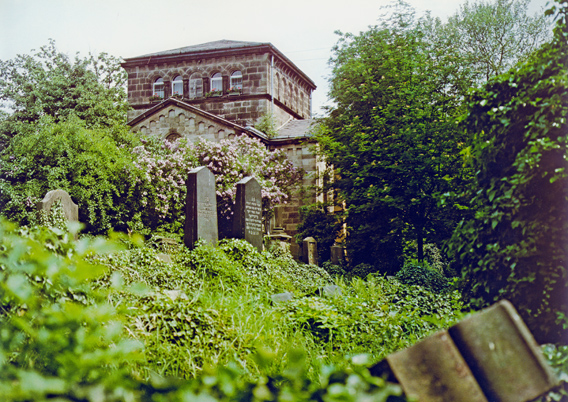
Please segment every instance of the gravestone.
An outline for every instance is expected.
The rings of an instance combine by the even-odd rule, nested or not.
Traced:
[[[302,249],[300,245],[294,241],[292,241],[290,245],[290,253],[295,261],[298,262],[303,262],[302,253]]]
[[[320,294],[327,297],[333,297],[342,295],[342,290],[339,286],[335,285],[326,285],[320,290]]]
[[[312,237],[308,237],[303,240],[303,252],[302,252],[304,263],[314,265],[318,265],[317,244],[316,240]]]
[[[559,385],[559,381],[543,356],[540,348],[510,302],[504,300],[463,320],[449,329],[441,331],[406,349],[393,353],[369,369],[372,375],[379,376],[400,384],[405,394],[422,402],[488,401],[511,402],[531,401]]]
[[[251,177],[245,177],[236,184],[236,199],[233,220],[233,237],[238,238],[245,239],[260,251],[262,251],[263,245],[262,207],[262,202],[261,187],[255,178]]]
[[[197,240],[202,239],[206,242],[212,244],[216,244],[218,239],[217,204],[216,199],[215,176],[207,167],[203,166],[190,170],[186,184],[187,188],[186,207],[186,217],[184,231],[184,243],[189,249],[193,249]]]
[[[78,221],[78,205],[74,203],[69,195],[66,191],[60,189],[49,191],[41,201],[37,203],[38,210],[43,211],[48,215],[54,202],[60,201],[63,208],[63,212],[65,217],[68,221]]]
[[[387,356],[386,360],[390,369],[402,387],[406,395],[422,402],[452,402],[461,401],[484,402],[488,401],[468,366],[446,330],[437,333],[406,349],[399,351]]]
[[[294,298],[294,294],[290,292],[283,292],[285,293],[280,293],[271,295],[270,297],[272,301],[272,302],[276,303],[281,302],[286,302],[291,300]]]
[[[345,262],[344,249],[343,247],[337,244],[334,244],[330,249],[331,260],[332,264],[337,265],[344,265]]]
[[[532,400],[558,384],[558,380],[548,365],[538,345],[530,332],[510,302],[504,300],[462,321],[448,330],[461,354],[463,355],[480,385],[490,400],[505,402],[526,401]]]

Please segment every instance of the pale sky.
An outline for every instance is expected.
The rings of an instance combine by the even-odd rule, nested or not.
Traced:
[[[55,39],[57,49],[73,57],[77,51],[82,55],[105,52],[115,56],[125,58],[223,39],[230,40],[272,43],[313,80],[318,87],[313,96],[314,113],[318,114],[327,100],[330,49],[338,41],[334,31],[358,33],[375,24],[382,13],[381,6],[391,4],[390,0],[204,0],[35,0],[0,0],[0,60],[12,59],[18,54],[25,54],[48,43],[49,38]],[[464,0],[407,0],[421,16],[427,9],[435,16],[444,19],[455,12]],[[546,5],[547,0],[531,0],[531,13],[536,12]]]

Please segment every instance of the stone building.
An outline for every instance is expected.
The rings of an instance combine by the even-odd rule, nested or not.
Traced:
[[[128,99],[133,109],[128,114],[129,124],[133,130],[170,140],[178,138],[220,140],[238,135],[248,135],[260,140],[271,150],[282,149],[296,166],[305,169],[306,175],[303,185],[305,189],[314,184],[318,165],[315,157],[309,150],[312,93],[316,87],[313,81],[270,43],[243,42],[223,40],[155,53],[127,59],[122,64],[128,75]],[[288,234],[293,235],[299,222],[298,208],[300,201],[297,196],[293,203],[278,207],[274,226],[283,227]],[[278,128],[278,136],[270,138],[253,127],[260,117],[271,113]]]

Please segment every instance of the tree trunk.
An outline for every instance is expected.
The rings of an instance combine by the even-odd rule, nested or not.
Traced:
[[[420,225],[416,227],[417,251],[417,257],[420,262],[423,262],[424,256],[423,245],[423,227],[424,226]]]

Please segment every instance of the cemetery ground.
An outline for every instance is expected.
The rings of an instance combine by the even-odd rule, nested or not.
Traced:
[[[78,401],[291,400],[405,400],[398,385],[370,375],[369,368],[381,359],[463,319],[468,314],[457,291],[448,286],[443,290],[403,284],[401,280],[375,275],[364,278],[332,276],[321,267],[298,263],[277,244],[261,252],[244,240],[223,240],[216,246],[201,242],[191,251],[180,242],[144,241],[137,236],[113,235],[109,238],[81,236],[76,241],[74,233],[56,227],[21,228],[3,221],[0,227],[0,254],[2,303],[0,341],[0,393],[6,401]],[[563,379],[567,374],[567,350],[549,345],[542,350]],[[294,293],[291,300],[278,302],[274,295],[286,292]],[[321,291],[328,285],[338,286],[332,294]]]

